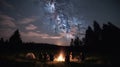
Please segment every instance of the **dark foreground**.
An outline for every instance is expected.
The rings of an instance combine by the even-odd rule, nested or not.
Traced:
[[[15,59],[10,58],[9,60],[9,58],[5,59],[6,58],[0,60],[0,67],[112,67],[112,64],[108,62],[104,62],[99,60],[94,60],[89,58],[87,59],[83,62],[77,62],[79,61],[73,62],[63,62],[53,61],[41,62],[38,60],[29,60],[17,58]]]
[[[68,63],[64,62],[45,62],[47,63],[39,62],[2,62],[0,67],[113,67],[111,65],[103,64],[99,64],[85,63],[71,62]]]

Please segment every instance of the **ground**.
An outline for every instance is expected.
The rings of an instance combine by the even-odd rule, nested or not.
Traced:
[[[22,58],[15,58],[15,56],[11,56],[5,57],[5,56],[1,58],[0,59],[1,59],[0,63],[0,67],[112,67],[111,63],[108,61],[102,59],[102,58],[97,57],[93,56],[95,57],[91,56],[87,57],[86,58],[84,62],[59,62],[55,61],[51,62],[50,61],[46,62],[41,62],[38,60],[30,60]]]

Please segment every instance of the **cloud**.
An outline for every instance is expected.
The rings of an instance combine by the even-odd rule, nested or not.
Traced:
[[[48,34],[43,34],[35,32],[29,31],[31,32],[21,32],[22,37],[23,36],[36,37],[48,36]]]
[[[7,29],[3,28],[0,28],[0,38],[3,37],[5,39],[9,39],[12,34],[13,34],[14,30],[13,29],[5,28]]]
[[[46,43],[60,45],[69,45],[68,41],[64,40],[63,41],[63,36],[60,35],[56,36],[52,36],[48,34],[44,33],[36,32],[30,31],[28,32],[20,32],[22,39],[24,42],[31,42],[42,43]]]
[[[7,15],[0,15],[0,18],[3,19],[14,20],[14,18],[10,17]]]
[[[15,22],[14,24],[15,19],[7,15],[0,15],[0,26],[4,26],[5,28],[5,26],[9,27],[13,27],[12,28],[17,26],[15,24]]]
[[[60,39],[64,36],[59,35],[57,36],[52,36],[47,34],[47,36],[41,36],[41,38],[46,39]]]
[[[24,18],[18,21],[19,23],[23,24],[27,24],[33,22],[37,20],[37,17],[32,17],[34,16],[30,17]]]
[[[26,28],[26,30],[33,30],[37,29],[37,26],[33,25],[34,24],[29,24]]]
[[[13,8],[15,7],[11,4],[10,4],[4,0],[0,0],[0,6],[4,6],[9,8]]]
[[[59,36],[44,36],[41,38],[46,39],[59,39],[63,37]]]
[[[22,37],[23,36],[34,37],[39,37],[43,39],[59,39],[63,37],[64,36],[58,35],[60,36],[53,36],[43,33],[33,32],[32,31],[25,33],[26,32],[21,32]]]

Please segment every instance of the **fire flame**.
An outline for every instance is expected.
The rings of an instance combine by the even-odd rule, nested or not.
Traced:
[[[55,61],[62,61],[60,62],[65,61],[65,59],[63,55],[64,54],[60,54],[56,59],[55,57]]]

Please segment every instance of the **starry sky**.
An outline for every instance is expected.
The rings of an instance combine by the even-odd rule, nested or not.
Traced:
[[[81,24],[84,29],[86,29],[88,25],[92,26],[94,20],[96,20],[101,26],[103,23],[107,23],[109,21],[113,23],[115,25],[120,28],[120,7],[120,2],[119,0],[0,0],[0,38],[3,37],[6,41],[11,36],[16,29],[19,29],[21,36],[22,40],[25,42],[30,42],[43,43],[58,44],[56,45],[68,46],[70,42],[70,38],[67,38],[65,34],[61,32],[54,32],[53,27],[53,23],[50,22],[50,17],[53,17],[53,15],[52,15],[45,10],[46,4],[47,1],[55,2],[54,6],[56,11],[60,9],[62,10],[62,14],[63,13],[67,16],[71,18],[72,17],[74,17],[78,19],[77,21]]]

